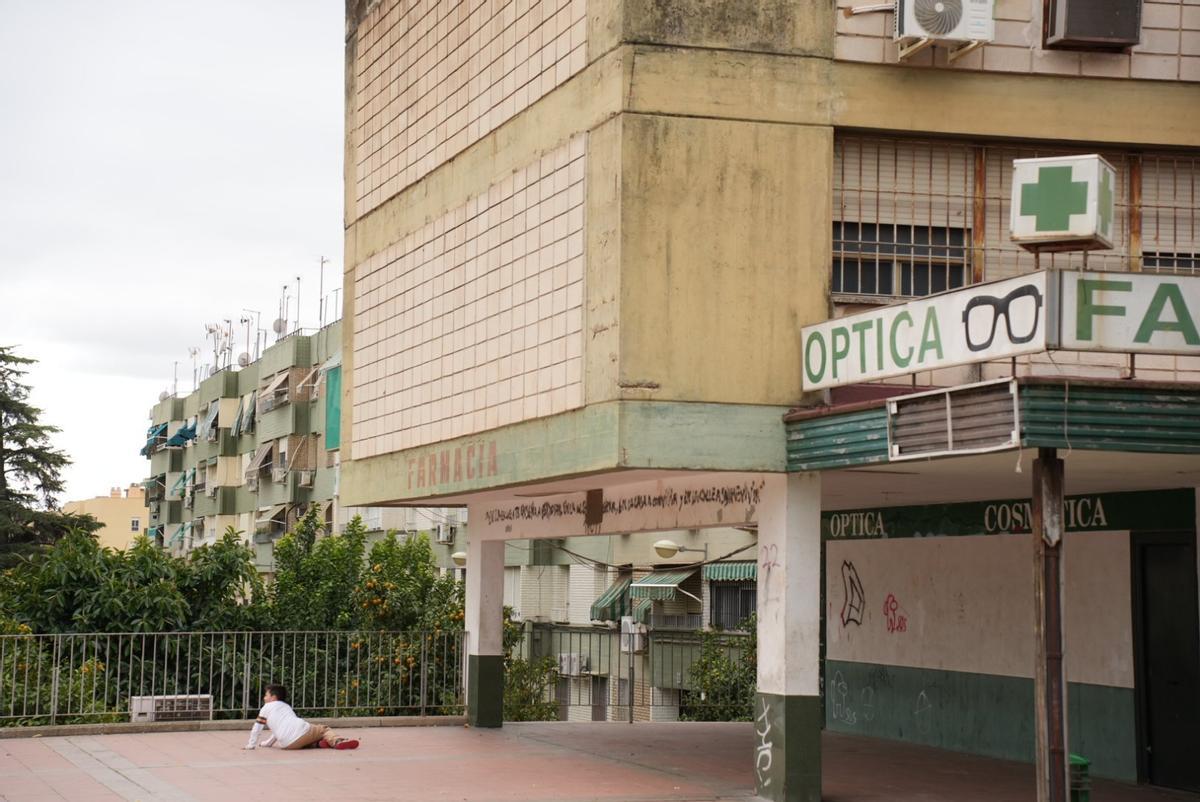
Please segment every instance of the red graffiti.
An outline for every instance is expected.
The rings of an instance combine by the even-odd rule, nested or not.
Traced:
[[[899,604],[894,594],[889,593],[886,598],[883,606],[883,610],[886,620],[887,629],[889,633],[904,632],[907,630],[907,617],[899,611]]]

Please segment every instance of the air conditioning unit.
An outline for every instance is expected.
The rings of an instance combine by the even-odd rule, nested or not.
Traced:
[[[438,524],[435,530],[436,538],[436,542],[440,544],[453,544],[457,531],[457,527],[449,524]]]
[[[315,476],[315,471],[308,470],[310,471],[300,471],[299,476],[298,483],[300,487],[309,488],[313,487]]]
[[[588,673],[590,666],[589,656],[578,653],[560,653],[558,656],[559,670],[559,674],[563,676],[579,676]]]
[[[895,23],[894,35],[896,40],[921,39],[956,42],[988,42],[994,39],[994,0],[896,0]]]
[[[645,625],[635,623],[632,616],[623,616],[621,620],[621,653],[643,653],[646,649],[646,642]]]
[[[210,497],[215,497],[216,493],[219,487],[215,484],[205,486],[205,492],[206,496]]]
[[[130,713],[132,722],[176,721],[193,720],[213,720],[213,703],[212,696],[207,694],[185,695],[135,696],[130,698]]]
[[[567,607],[555,607],[551,609],[551,621],[558,623],[565,623],[569,622],[569,611]]]
[[[273,467],[271,471],[272,481],[277,483],[281,483],[285,481],[287,477],[288,471],[286,467]]]

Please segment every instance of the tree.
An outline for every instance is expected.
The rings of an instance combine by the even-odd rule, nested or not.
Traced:
[[[689,671],[690,689],[684,691],[681,708],[681,719],[695,721],[747,721],[753,719],[753,708],[757,685],[757,650],[756,617],[752,615],[739,626],[747,635],[728,635],[719,632],[705,631],[700,634],[699,652]]]
[[[361,612],[364,627],[391,631],[461,629],[463,603],[462,586],[449,575],[440,577],[429,540],[424,534],[399,539],[395,532],[389,532],[384,539],[374,544],[367,559],[368,566],[354,596],[355,605]]]
[[[264,585],[256,569],[252,550],[243,541],[241,532],[230,526],[219,540],[192,550],[179,570],[177,584],[189,611],[190,628],[195,630],[224,631],[265,628],[267,623]]]
[[[89,517],[65,516],[57,512],[56,496],[64,489],[60,471],[71,463],[66,454],[50,446],[50,437],[60,429],[38,422],[43,411],[28,402],[29,388],[25,381],[26,367],[37,361],[17,355],[11,346],[0,346],[0,569],[15,564],[19,556],[30,554],[62,537],[72,528],[96,529],[99,525]]]
[[[292,530],[275,544],[276,573],[271,589],[271,605],[276,628],[284,630],[335,630],[352,628],[360,616],[350,602],[363,572],[366,530],[357,515],[342,533],[317,538],[324,528],[317,505],[313,505]]]

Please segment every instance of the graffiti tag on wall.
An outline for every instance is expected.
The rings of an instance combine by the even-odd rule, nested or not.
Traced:
[[[907,628],[907,616],[900,611],[899,603],[894,595],[889,593],[884,601],[883,610],[885,618],[887,630],[890,633],[906,632]]]
[[[760,788],[770,787],[771,779],[768,773],[773,765],[773,741],[768,739],[772,726],[769,720],[770,714],[770,707],[765,699],[761,699],[763,711],[755,720],[755,730],[758,740],[756,747],[755,768]]]
[[[856,569],[852,562],[843,561],[841,569],[844,591],[844,600],[840,615],[841,623],[844,629],[851,623],[861,626],[863,612],[865,604],[865,593]]]
[[[739,505],[752,510],[760,505],[765,481],[757,480],[735,485],[719,485],[690,489],[665,488],[655,493],[640,493],[614,498],[605,498],[602,507],[604,517],[618,516],[626,513],[655,510],[668,510],[677,512],[709,505],[724,507]],[[531,502],[487,509],[483,515],[488,526],[503,522],[542,521],[584,516],[587,511],[587,500],[562,499],[554,502]]]

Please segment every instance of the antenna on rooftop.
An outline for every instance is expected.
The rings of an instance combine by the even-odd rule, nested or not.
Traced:
[[[319,316],[318,327],[323,329],[325,321],[325,302],[323,290],[323,273],[325,265],[330,261],[322,255],[319,262],[319,281],[318,294]]]
[[[286,334],[289,304],[288,285],[284,284],[282,287],[279,311],[279,315],[272,327],[276,335],[276,341]]]
[[[193,362],[193,392],[198,388],[199,374],[198,358],[200,353],[200,348],[195,346],[188,346],[188,353]]]
[[[247,314],[240,320],[247,325],[247,352],[250,353],[250,325],[251,321],[250,314],[255,317],[253,318],[255,338],[253,355],[254,359],[258,359],[260,353],[259,348],[259,334],[261,331],[261,312],[254,310],[244,308],[242,311]]]

